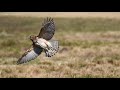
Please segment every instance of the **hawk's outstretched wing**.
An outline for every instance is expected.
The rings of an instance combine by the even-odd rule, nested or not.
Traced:
[[[36,58],[40,55],[43,50],[42,48],[35,46],[34,45],[31,49],[27,50],[17,62],[17,64],[20,64],[28,62],[35,59]]]
[[[55,32],[55,26],[54,22],[52,18],[49,18],[45,19],[43,24],[42,25],[41,31],[40,32],[38,36],[40,38],[42,38],[46,40],[50,40],[53,36]]]

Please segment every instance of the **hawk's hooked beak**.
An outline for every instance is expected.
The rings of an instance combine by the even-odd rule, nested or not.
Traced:
[[[35,36],[31,35],[28,37],[30,40],[33,40],[33,37]]]
[[[32,35],[30,37],[29,35],[29,39],[34,43],[37,43],[37,37],[33,35]]]

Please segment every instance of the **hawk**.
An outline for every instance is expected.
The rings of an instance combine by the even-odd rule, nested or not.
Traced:
[[[32,42],[32,47],[29,49],[18,59],[17,64],[20,64],[28,62],[35,59],[44,51],[46,56],[47,57],[51,57],[57,53],[59,49],[59,44],[57,40],[51,40],[54,35],[55,31],[55,24],[52,18],[48,18],[43,20],[45,21],[42,23],[42,27],[38,35],[37,36],[33,35],[32,34],[29,38]]]

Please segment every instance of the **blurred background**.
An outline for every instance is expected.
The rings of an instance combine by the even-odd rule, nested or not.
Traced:
[[[0,77],[3,78],[17,77],[16,78],[22,77],[26,78],[30,77],[43,78],[51,78],[55,77],[60,78],[66,78],[64,77],[71,78],[95,78],[100,77],[98,78],[109,77],[120,77],[120,49],[119,51],[120,43],[120,12],[0,12]],[[45,57],[45,53],[44,52],[36,59],[32,61],[25,64],[20,65],[16,65],[17,60],[18,60],[25,51],[30,47],[32,43],[28,38],[31,35],[38,35],[39,32],[43,21],[46,17],[51,17],[54,19],[56,27],[56,31],[54,36],[53,39],[58,40],[60,44],[60,49],[58,53],[54,56],[50,58]]]

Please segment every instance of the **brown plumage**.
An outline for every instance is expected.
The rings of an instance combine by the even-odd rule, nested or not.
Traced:
[[[42,38],[46,40],[50,40],[53,36],[55,32],[55,26],[54,22],[52,18],[47,18],[46,20],[45,18],[43,25],[42,23],[42,27],[39,33],[38,37],[41,38]]]

